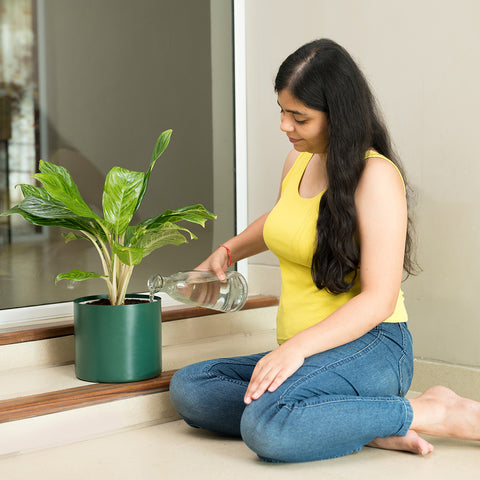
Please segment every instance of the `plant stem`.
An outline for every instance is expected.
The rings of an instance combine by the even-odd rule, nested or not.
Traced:
[[[115,294],[112,282],[111,270],[111,266],[109,262],[110,257],[105,249],[105,246],[101,240],[102,239],[97,238],[88,232],[82,230],[82,232],[91,242],[94,245],[101,260],[104,275],[109,278],[104,278],[106,283],[109,296],[110,300],[114,298]],[[107,261],[105,258],[105,253],[109,259]],[[101,242],[102,248],[97,244]]]
[[[117,299],[117,305],[121,305],[125,303],[125,298],[129,282],[133,272],[134,266],[130,266],[124,265],[124,270],[121,281],[122,283],[120,288],[119,291]]]
[[[102,267],[105,275],[110,276],[109,266],[106,260],[105,261],[104,253],[100,248],[95,237],[89,233],[85,231],[81,231],[91,242],[95,247],[96,248],[99,255],[102,263]]]
[[[116,305],[118,293],[118,256],[115,254],[113,254],[113,266],[111,278],[112,280],[112,295],[110,299],[112,305]]]
[[[107,247],[105,243],[100,239],[98,239],[99,242],[107,265],[108,267],[108,274],[110,277],[112,272],[111,261],[111,257]]]

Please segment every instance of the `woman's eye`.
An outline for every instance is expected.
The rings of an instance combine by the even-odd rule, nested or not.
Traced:
[[[295,119],[295,122],[298,124],[305,124],[306,122],[306,120],[299,120]]]

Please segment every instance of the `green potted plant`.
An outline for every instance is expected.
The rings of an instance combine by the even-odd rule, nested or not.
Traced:
[[[126,382],[151,378],[161,373],[161,311],[159,297],[151,302],[147,295],[127,295],[127,290],[134,267],[155,250],[167,244],[179,245],[195,238],[194,233],[176,223],[184,220],[204,226],[207,219],[217,218],[200,204],[165,211],[160,215],[147,219],[136,225],[130,225],[133,216],[141,204],[146,192],[152,170],[157,160],[167,147],[173,130],[166,130],[159,137],[155,145],[150,165],[146,173],[133,171],[114,166],[106,176],[102,200],[103,218],[96,214],[84,201],[70,174],[65,168],[46,161],[40,161],[39,172],[33,176],[41,183],[41,187],[24,184],[20,185],[24,198],[20,203],[0,215],[18,214],[34,225],[63,227],[71,231],[63,234],[66,242],[81,239],[90,241],[98,253],[101,261],[103,273],[88,272],[76,269],[57,275],[56,282],[66,279],[76,282],[100,277],[105,280],[108,294],[74,299],[75,353],[75,368],[77,377],[87,381],[102,382]]]

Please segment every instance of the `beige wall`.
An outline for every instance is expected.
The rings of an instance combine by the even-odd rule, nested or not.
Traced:
[[[286,55],[305,42],[319,37],[330,37],[345,46],[357,60],[374,88],[412,185],[417,191],[416,219],[418,235],[418,257],[424,271],[418,277],[407,280],[404,285],[417,357],[480,367],[480,324],[476,298],[480,291],[480,278],[477,273],[480,262],[480,205],[478,182],[480,171],[477,149],[480,103],[480,30],[478,26],[480,3],[475,0],[405,0],[401,2],[386,2],[382,0],[299,0],[294,3],[284,0],[247,0],[246,4],[249,221],[271,208],[278,192],[280,173],[289,145],[279,130],[278,109],[272,85],[277,68]],[[253,269],[265,266],[276,269],[276,258],[267,252],[250,260]]]

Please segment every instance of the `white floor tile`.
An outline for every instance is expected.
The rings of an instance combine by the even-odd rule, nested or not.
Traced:
[[[135,478],[148,479],[177,479],[193,477],[197,480],[226,479],[291,480],[296,477],[304,480],[323,479],[367,480],[376,479],[402,480],[415,478],[442,480],[471,480],[477,478],[480,470],[480,447],[478,443],[444,439],[430,439],[437,449],[431,455],[424,457],[406,453],[365,448],[359,453],[331,460],[298,464],[272,464],[261,462],[241,441],[222,437],[189,427],[180,420],[166,424],[125,432],[75,444],[13,457],[0,458],[0,469],[2,480],[23,480],[30,477],[40,480],[77,480],[91,478],[123,480]]]

